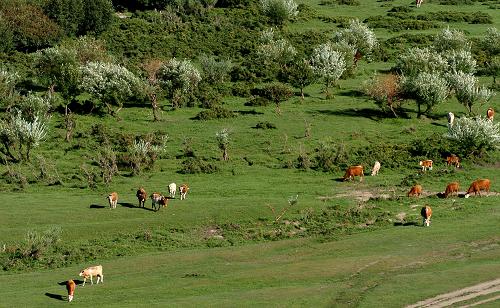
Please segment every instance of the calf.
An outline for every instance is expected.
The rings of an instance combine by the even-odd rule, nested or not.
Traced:
[[[143,207],[145,206],[145,202],[147,198],[147,194],[145,190],[141,187],[136,193],[137,199],[138,197],[139,207]]]
[[[495,112],[494,113],[494,109],[490,107],[490,108],[487,109],[487,119],[491,121],[493,121]]]
[[[175,183],[172,183],[168,185],[169,195],[170,198],[175,198],[175,194],[176,194],[177,187]]]
[[[468,198],[472,192],[474,195],[479,194],[480,197],[481,195],[480,191],[483,190],[487,192],[489,192],[491,183],[489,179],[480,179],[471,183],[471,184],[465,195],[465,198]]]
[[[417,184],[413,186],[407,194],[408,197],[413,196],[419,197],[422,193],[422,186],[418,184]]]
[[[155,192],[150,196],[152,203],[152,208],[157,211],[158,210],[160,209],[160,205],[163,205],[165,199],[166,199],[162,194]]]
[[[446,199],[449,195],[451,195],[456,194],[458,197],[459,187],[459,183],[457,182],[452,182],[447,185],[444,195]]]
[[[92,277],[95,276],[97,276],[97,280],[96,284],[100,283],[99,282],[99,278],[100,279],[102,284],[103,282],[103,275],[102,266],[100,265],[97,266],[89,267],[81,271],[79,274],[80,277],[84,277],[84,281],[82,286],[84,286],[86,282],[86,279],[90,277],[91,284],[93,285],[93,281]]]
[[[118,199],[118,194],[115,192],[113,192],[109,194],[107,198],[111,209],[117,208],[116,207]]]
[[[424,160],[419,162],[419,165],[422,166],[422,171],[431,170],[432,170],[433,166],[433,161],[431,160]]]
[[[75,289],[76,285],[74,281],[70,279],[66,283],[66,287],[68,294],[68,302],[71,302],[73,300],[74,294]]]
[[[379,175],[378,174],[378,173],[380,169],[381,165],[379,161],[376,161],[372,169],[371,176]]]
[[[452,154],[446,158],[447,164],[448,166],[452,165],[456,167],[456,168],[460,168],[460,162],[459,157],[453,154]]]
[[[187,192],[188,192],[190,188],[189,187],[187,184],[182,184],[179,188],[180,196],[180,200],[186,199]]]
[[[430,206],[423,206],[421,210],[421,215],[423,218],[423,225],[426,226],[430,226],[430,221],[432,214],[432,210]]]
[[[350,166],[346,171],[343,177],[344,182],[345,181],[348,180],[353,180],[355,176],[360,176],[360,183],[363,179],[364,175],[363,168],[363,166],[359,165],[355,166]]]

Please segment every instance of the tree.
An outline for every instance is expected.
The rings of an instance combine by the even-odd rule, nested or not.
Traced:
[[[482,40],[481,39],[482,50],[486,52],[487,56],[486,65],[486,72],[493,77],[493,83],[496,84],[496,78],[500,73],[500,31],[493,27],[487,29],[486,33]]]
[[[114,10],[113,5],[111,0],[82,0],[83,4],[84,12],[84,16],[83,21],[80,25],[78,35],[92,34],[99,34],[103,32],[111,25],[113,18]]]
[[[228,76],[233,66],[230,60],[217,60],[216,57],[203,54],[200,58],[200,62],[202,69],[203,75],[203,79],[209,84],[214,85],[219,84],[224,82]]]
[[[401,93],[400,76],[391,73],[386,75],[375,75],[367,81],[364,85],[364,92],[371,97],[380,108],[384,111],[388,109],[393,113],[395,117],[398,117],[396,111],[401,105],[401,101],[400,97]]]
[[[229,131],[227,128],[223,128],[222,130],[216,133],[216,137],[218,144],[219,149],[222,151],[222,159],[225,161],[229,160],[228,152],[229,142]]]
[[[304,88],[314,82],[315,78],[314,74],[310,65],[309,61],[305,59],[302,59],[295,62],[288,68],[287,73],[287,81],[293,86],[300,89],[301,95],[301,99],[304,100]]]
[[[461,117],[455,121],[454,125],[448,127],[448,132],[445,136],[450,139],[456,141],[463,154],[468,155],[482,155],[486,151],[500,148],[500,124],[494,122],[482,117],[468,118],[470,117]]]
[[[281,69],[285,68],[287,64],[293,60],[297,53],[296,49],[286,40],[277,36],[273,28],[271,28],[262,32],[260,38],[260,43],[257,47],[257,53],[264,61],[266,66],[278,64]]]
[[[476,69],[476,61],[473,56],[471,52],[467,50],[451,50],[444,55],[448,63],[449,70],[453,73],[462,72],[471,74],[475,73]]]
[[[368,55],[378,46],[378,41],[374,32],[367,26],[363,23],[357,19],[353,19],[349,21],[349,26],[341,31],[335,33],[334,40],[337,42],[346,44],[350,46],[354,49],[354,67],[356,67],[358,62],[363,56]]]
[[[74,36],[79,33],[79,29],[84,21],[85,16],[84,11],[84,2],[81,0],[46,0],[43,5],[43,9],[46,15],[56,22],[66,34],[70,36]]]
[[[183,99],[185,99],[187,95],[191,94],[201,80],[200,72],[193,66],[189,60],[184,60],[180,61],[175,58],[172,58],[163,64],[158,73],[158,77],[162,86],[166,88],[168,95],[171,100],[173,109],[180,107]]]
[[[436,36],[433,43],[433,47],[437,52],[442,53],[448,52],[453,50],[457,51],[462,50],[470,51],[471,45],[464,33],[459,30],[452,29],[448,28],[442,29]]]
[[[159,83],[158,77],[158,73],[160,69],[164,63],[162,60],[155,59],[151,59],[143,63],[141,67],[146,73],[147,77],[147,81],[145,89],[147,95],[151,103],[153,111],[153,120],[157,121],[161,120],[159,114],[161,110],[160,106],[158,102],[158,96],[162,94],[162,89]]]
[[[436,74],[429,73],[423,72],[411,80],[410,85],[415,89],[416,101],[418,109],[417,117],[420,117],[422,113],[421,106],[425,104],[426,110],[422,112],[426,114],[431,111],[433,107],[442,102],[447,98],[448,94],[448,85],[445,79]]]
[[[91,94],[107,107],[108,113],[116,117],[118,113],[123,107],[123,103],[125,99],[142,92],[143,84],[139,78],[123,66],[109,63],[95,62],[90,62],[80,67],[82,76],[81,85],[81,89]],[[117,109],[113,110],[111,105],[117,105]]]
[[[276,106],[276,112],[277,114],[281,114],[280,104],[284,101],[291,97],[293,94],[293,89],[288,86],[288,85],[277,82],[273,83],[265,86],[263,90],[263,95],[268,99],[274,102]]]
[[[298,11],[297,9],[298,5],[292,0],[260,0],[260,4],[264,14],[268,17],[272,24],[282,27],[288,20],[298,15]]]
[[[412,77],[416,76],[420,73],[423,72],[441,74],[448,70],[448,62],[438,53],[428,48],[411,48],[402,53],[398,58],[396,62],[396,67],[401,73],[407,77]]]
[[[481,102],[485,103],[490,100],[494,93],[486,88],[478,86],[478,79],[471,74],[469,74],[462,72],[458,72],[450,75],[449,76],[451,87],[454,91],[455,95],[457,99],[461,104],[465,106],[469,114],[473,114],[473,108],[476,104]]]
[[[0,98],[1,106],[9,109],[15,100],[16,94],[16,84],[20,81],[20,77],[18,73],[14,71],[10,71],[6,69],[0,67]]]
[[[130,159],[131,166],[134,174],[140,174],[144,168],[151,169],[161,154],[164,153],[168,139],[168,136],[163,136],[157,140],[153,140],[154,135],[149,135],[144,138],[139,138],[135,140],[131,147],[129,147]]]
[[[329,98],[330,97],[329,90],[330,86],[334,86],[339,79],[342,75],[346,68],[346,65],[344,60],[342,54],[334,50],[332,44],[327,43],[319,46],[314,49],[311,59],[311,67],[313,71],[318,77],[323,78],[325,85],[325,89],[326,97]]]

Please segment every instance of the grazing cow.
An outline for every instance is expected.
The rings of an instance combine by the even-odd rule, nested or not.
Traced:
[[[182,184],[179,188],[180,196],[180,200],[186,199],[187,192],[188,192],[190,188],[189,187],[187,184]]]
[[[378,173],[380,169],[381,165],[379,161],[376,161],[372,169],[371,176],[379,175],[378,174]]]
[[[451,195],[455,193],[458,197],[459,187],[459,183],[457,182],[452,182],[447,185],[444,195],[446,199],[451,193]]]
[[[413,196],[419,197],[422,193],[422,186],[418,184],[417,184],[412,187],[411,188],[407,195],[408,197]]]
[[[152,203],[152,208],[157,211],[158,210],[160,209],[160,205],[163,205],[164,199],[166,199],[162,194],[155,192],[150,196]]]
[[[494,109],[490,107],[490,108],[487,109],[487,119],[491,121],[493,121],[495,112],[494,113]]]
[[[452,165],[456,167],[456,168],[460,168],[460,162],[459,157],[453,154],[452,154],[446,158],[447,164],[448,166]]]
[[[96,284],[99,284],[99,278],[102,284],[103,282],[103,276],[102,265],[97,265],[99,266],[95,266],[89,267],[81,271],[79,274],[80,277],[84,277],[84,281],[82,286],[84,286],[86,282],[86,279],[90,277],[91,284],[93,285],[93,281],[92,277],[97,275],[97,280]]]
[[[163,196],[161,197],[164,197],[159,200],[159,205],[160,205],[164,208],[165,208],[169,205],[168,204],[169,199]]]
[[[421,215],[423,218],[423,225],[426,226],[430,226],[430,221],[432,214],[432,210],[430,206],[423,206],[421,210]]]
[[[359,165],[355,166],[351,166],[347,169],[343,178],[344,181],[349,180],[353,180],[355,176],[360,176],[360,183],[363,179],[364,175],[363,168],[363,166]]]
[[[433,161],[431,160],[423,160],[425,161],[421,161],[420,160],[419,165],[422,166],[422,171],[431,170],[432,170],[433,166]]]
[[[113,192],[109,194],[107,198],[111,209],[117,208],[116,207],[118,199],[118,194],[115,192]]]
[[[423,2],[423,0],[416,0],[416,7],[420,7]]]
[[[468,198],[472,192],[474,195],[479,194],[480,197],[481,195],[480,191],[483,190],[487,192],[489,192],[491,183],[489,179],[480,179],[471,183],[471,184],[465,195],[465,198]]]
[[[447,115],[448,127],[452,127],[453,126],[454,118],[455,117],[453,113],[451,112],[450,111]]]
[[[66,287],[68,294],[68,302],[71,302],[73,300],[74,294],[75,289],[76,285],[74,281],[70,279],[66,283]]]
[[[138,199],[139,203],[139,207],[143,207],[145,206],[145,202],[147,198],[147,194],[145,190],[141,187],[136,193],[136,195]]]
[[[172,183],[168,185],[169,193],[169,197],[171,198],[175,198],[175,194],[176,194],[177,187],[175,183]]]

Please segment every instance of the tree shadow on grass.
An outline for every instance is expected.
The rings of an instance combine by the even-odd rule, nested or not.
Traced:
[[[419,226],[419,223],[415,222],[394,222],[393,226]]]
[[[94,209],[101,209],[106,208],[106,206],[95,204],[91,204],[89,207],[89,208]]]
[[[46,295],[44,296],[50,297],[50,298],[62,301],[65,301],[65,296],[57,294],[49,293],[48,292],[44,294]]]
[[[145,206],[143,207],[139,207],[133,204],[124,202],[119,202],[118,204],[122,206],[123,207],[129,208],[140,209],[150,211],[154,211],[154,210]]]
[[[347,108],[349,109],[337,110],[320,110],[310,111],[310,113],[317,113],[329,115],[343,116],[356,117],[364,117],[370,119],[374,121],[378,121],[378,120],[391,117],[391,115],[387,113],[380,110],[365,108],[360,109],[354,108]]]

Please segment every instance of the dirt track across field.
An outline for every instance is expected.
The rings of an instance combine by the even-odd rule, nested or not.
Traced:
[[[500,278],[494,280],[482,283],[472,286],[444,294],[442,294],[432,298],[424,300],[412,305],[406,306],[406,308],[440,307],[447,307],[451,305],[465,301],[468,303],[459,307],[471,307],[494,301],[500,300]],[[474,298],[482,296],[480,301],[475,302],[471,302]]]

